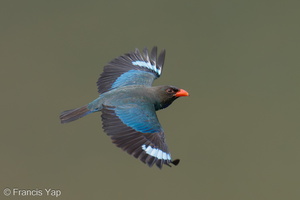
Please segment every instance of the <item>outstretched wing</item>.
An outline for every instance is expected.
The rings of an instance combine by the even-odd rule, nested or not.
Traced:
[[[103,72],[97,82],[98,90],[99,93],[103,93],[116,88],[124,86],[133,85],[140,85],[151,86],[154,80],[160,76],[162,71],[165,55],[165,51],[164,49],[157,58],[157,47],[153,47],[150,56],[146,47],[141,54],[137,48],[134,52],[128,53],[117,58],[116,58],[106,65]]]
[[[167,145],[165,141],[164,133],[157,118],[154,108],[146,105],[129,104],[127,105],[118,107],[106,106],[103,107],[102,112],[103,129],[111,138],[113,142],[119,147],[131,155],[152,167],[155,163],[159,168],[162,168],[163,164],[170,166],[170,162],[177,166],[179,160],[172,161]]]

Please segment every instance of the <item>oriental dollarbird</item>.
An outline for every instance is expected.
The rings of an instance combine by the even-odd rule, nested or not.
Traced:
[[[157,47],[154,47],[149,55],[147,48],[141,53],[137,48],[134,52],[128,53],[114,59],[106,65],[97,82],[99,97],[90,103],[79,108],[65,111],[61,113],[60,117],[61,123],[67,123],[76,120],[89,114],[102,111],[102,118],[103,128],[107,135],[111,137],[113,143],[120,148],[137,158],[151,167],[155,164],[160,170],[164,164],[170,166],[170,164],[178,165],[179,159],[173,160],[167,146],[164,134],[164,131],[157,118],[156,111],[168,107],[173,101],[182,96],[189,96],[188,92],[173,86],[166,85],[160,86],[152,86],[153,81],[160,76],[163,68],[165,56],[165,50],[162,51],[157,58]]]

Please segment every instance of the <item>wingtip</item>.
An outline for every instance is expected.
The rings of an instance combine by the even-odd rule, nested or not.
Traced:
[[[172,167],[169,163],[174,164],[172,165],[177,166],[179,164],[180,160],[181,159],[176,159],[168,163],[164,163],[166,165],[170,167]]]
[[[135,52],[136,54],[140,54],[140,52],[138,48],[135,48]]]
[[[170,162],[175,166],[176,166],[180,163],[180,159],[176,159]]]
[[[160,53],[158,57],[157,64],[162,70],[163,67],[166,53],[166,51],[164,48]]]
[[[151,51],[150,57],[150,61],[152,65],[153,64],[156,65],[157,61],[157,46],[154,46]]]
[[[146,46],[143,50],[143,55],[146,60],[149,60],[149,56],[148,49]]]
[[[145,60],[147,60],[151,62],[151,64],[156,64],[161,70],[163,67],[164,63],[166,54],[166,50],[164,49],[163,48],[158,56],[157,52],[158,48],[155,44],[152,49],[150,53],[150,55],[147,47],[144,48],[142,52],[143,52],[143,56]],[[135,53],[139,53],[140,54],[139,50],[136,47]]]

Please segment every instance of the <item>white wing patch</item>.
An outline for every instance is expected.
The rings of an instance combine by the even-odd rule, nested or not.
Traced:
[[[147,68],[154,71],[155,72],[159,75],[161,74],[161,68],[156,66],[157,65],[153,65],[148,61],[149,62],[141,61],[136,61],[132,62],[133,65],[137,65],[138,66]]]
[[[155,148],[150,147],[152,146],[147,146],[144,144],[143,143],[142,148],[147,154],[157,158],[157,159],[170,160],[171,160],[171,155],[168,153],[162,151],[162,150]]]

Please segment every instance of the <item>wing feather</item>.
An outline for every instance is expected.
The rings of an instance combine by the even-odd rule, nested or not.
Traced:
[[[157,47],[153,47],[149,57],[148,49],[146,47],[142,53],[137,49],[133,52],[127,53],[114,59],[105,66],[103,72],[100,76],[97,82],[98,92],[103,93],[119,87],[131,85],[138,85],[151,86],[153,82],[156,78],[160,77],[162,70],[164,62],[165,56],[165,49],[161,53],[157,59]]]
[[[120,148],[137,158],[151,167],[152,167],[155,163],[157,167],[162,168],[163,164],[170,165],[172,162],[170,153],[169,153],[167,145],[165,141],[164,133],[162,129],[156,129],[161,125],[156,125],[155,131],[147,132],[142,132],[137,130],[133,127],[126,125],[126,119],[120,118],[117,113],[118,107],[104,106],[102,110],[102,114],[103,128],[107,134],[111,137],[113,143]],[[146,122],[142,118],[144,117],[140,115],[137,117],[140,118],[142,122]],[[145,126],[149,126],[146,123]],[[129,115],[125,117],[130,117]],[[156,118],[156,115],[153,116]]]

